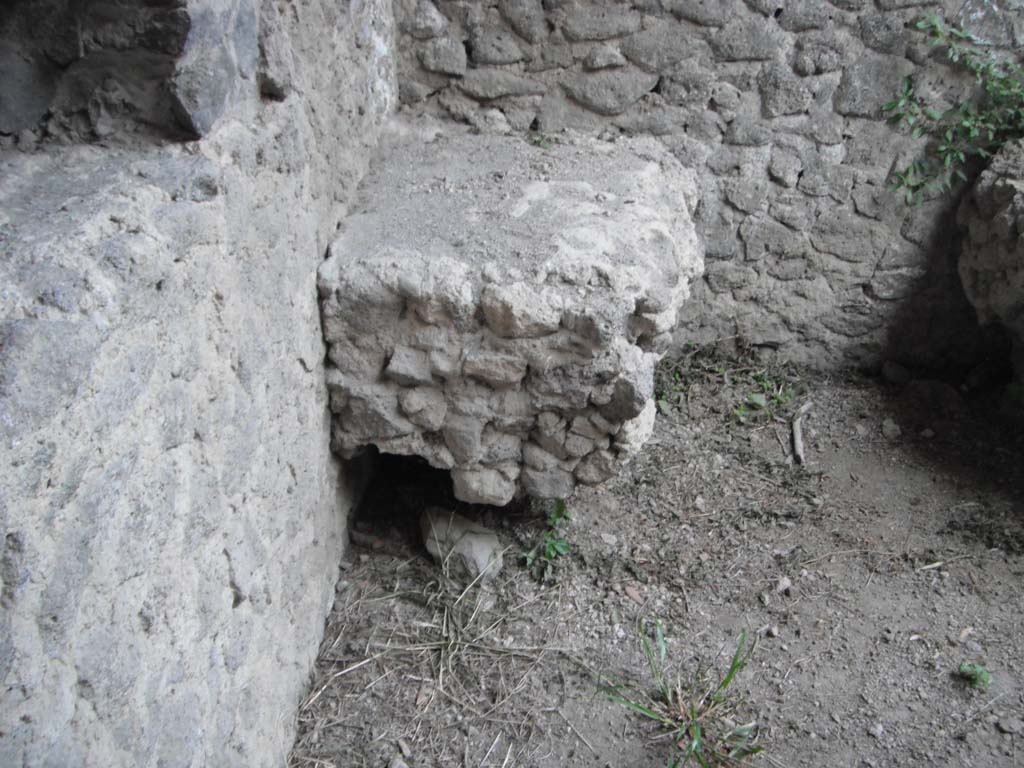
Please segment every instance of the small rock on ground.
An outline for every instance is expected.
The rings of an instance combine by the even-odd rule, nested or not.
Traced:
[[[453,567],[474,579],[482,574],[482,580],[491,580],[500,572],[503,562],[500,542],[496,534],[485,527],[457,514],[434,507],[425,511],[420,519],[421,532],[428,552],[439,562]]]

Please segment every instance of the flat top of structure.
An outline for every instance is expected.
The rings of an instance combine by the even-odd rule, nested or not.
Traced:
[[[498,269],[514,279],[516,270],[525,278],[553,263],[565,264],[579,259],[616,266],[634,266],[662,272],[677,261],[669,255],[679,227],[692,232],[689,216],[696,180],[661,144],[650,138],[617,138],[614,142],[571,134],[557,136],[476,134],[450,125],[396,123],[382,144],[341,233],[331,249],[343,261],[374,258],[381,254],[417,252],[433,260],[445,256],[473,269]],[[664,274],[671,283],[679,279],[679,274]]]

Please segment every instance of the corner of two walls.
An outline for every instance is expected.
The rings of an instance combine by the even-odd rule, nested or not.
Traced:
[[[281,766],[291,745],[296,707],[308,684],[346,541],[346,517],[363,477],[331,456],[315,273],[365,167],[382,123],[397,101],[391,0],[352,1],[196,0],[147,5],[159,18],[116,27],[127,36],[89,35],[65,68],[53,72],[55,101],[14,117],[0,152],[0,244],[7,256],[0,264],[0,430],[4,458],[0,466],[0,678],[0,763],[6,765]],[[182,96],[175,111],[109,113],[111,92],[135,93],[120,73],[137,60],[154,61],[132,30],[164,31],[184,13],[188,33],[167,76]],[[66,109],[64,77],[82,90],[82,109]],[[186,145],[167,138],[183,127],[204,137]],[[89,83],[75,76],[75,67],[91,72]],[[18,21],[16,7],[0,27]]]
[[[887,358],[934,370],[967,367],[1003,340],[980,329],[957,276],[958,237],[953,196],[909,208],[887,187],[891,169],[904,167],[925,145],[886,125],[881,110],[907,75],[914,74],[920,91],[952,99],[971,84],[911,30],[909,23],[923,11],[939,11],[1003,51],[1024,40],[1024,10],[991,0],[727,0],[396,0],[400,96],[406,110],[435,113],[489,130],[557,132],[561,129],[655,134],[700,178],[701,198],[695,220],[706,247],[706,272],[683,316],[676,343],[729,340],[818,367],[875,366]]]

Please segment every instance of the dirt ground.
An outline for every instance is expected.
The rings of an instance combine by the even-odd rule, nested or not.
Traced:
[[[720,360],[698,351],[660,371],[658,424],[652,442],[616,479],[567,500],[568,522],[560,529],[570,553],[527,569],[521,556],[545,534],[551,504],[524,504],[500,511],[454,503],[445,476],[406,460],[385,460],[353,525],[353,545],[342,571],[310,693],[301,708],[290,765],[381,768],[559,766],[662,767],[684,757],[687,739],[612,699],[610,691],[636,703],[659,700],[641,637],[658,657],[657,626],[664,632],[665,674],[683,705],[694,704],[709,757],[718,737],[741,725],[761,753],[735,764],[777,766],[1024,766],[1024,431],[999,414],[996,389],[971,390],[919,379],[900,386],[869,378],[830,379]],[[457,510],[493,527],[506,547],[502,574],[490,586],[450,577],[431,561],[419,538],[418,515],[431,504]],[[704,697],[725,674],[745,632],[747,663],[716,700]],[[793,461],[792,417],[807,402],[813,403],[801,420],[807,463]],[[988,684],[959,675],[963,663],[979,665],[992,676]]]

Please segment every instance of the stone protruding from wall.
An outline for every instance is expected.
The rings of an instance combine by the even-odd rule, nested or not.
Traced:
[[[891,170],[905,167],[926,144],[886,124],[881,108],[895,94],[904,76],[914,75],[917,91],[940,111],[974,82],[933,51],[912,23],[919,14],[936,11],[997,47],[1019,45],[1024,38],[1024,5],[992,0],[573,0],[396,0],[401,98],[409,111],[443,115],[487,131],[556,133],[564,128],[656,136],[698,177],[701,198],[693,219],[706,248],[707,267],[686,310],[680,343],[736,339],[743,345],[822,367],[852,364],[870,366],[892,356],[914,364],[940,367],[967,361],[981,349],[971,308],[961,294],[949,232],[951,205],[936,200],[917,210],[906,205],[890,190]]]
[[[695,203],[695,177],[653,139],[626,139],[610,142],[570,135],[549,145],[535,146],[524,139],[470,134],[452,125],[444,132],[423,125],[398,127],[399,135],[385,146],[361,188],[359,203],[318,274],[325,334],[329,347],[328,385],[334,417],[332,446],[346,458],[371,445],[386,453],[421,456],[434,466],[451,471],[456,497],[468,502],[504,505],[520,492],[543,499],[568,497],[577,483],[600,484],[649,437],[654,418],[653,373],[704,260],[689,215]]]
[[[1008,330],[1015,347],[1014,360],[1018,378],[1024,382],[1024,142],[1019,141],[1006,146],[996,155],[977,181],[973,190],[962,202],[958,217],[965,234],[959,267],[965,291],[982,324],[998,322]]]
[[[196,85],[195,103],[220,103],[217,93],[233,93],[203,139],[185,144],[134,141],[131,133],[102,144],[19,142],[16,150],[0,151],[0,682],[0,766],[127,766],[279,768],[287,763],[298,702],[306,692],[347,538],[347,512],[357,497],[359,478],[332,455],[315,274],[397,95],[393,67],[393,21],[390,0],[342,3],[333,0],[237,1],[232,20],[260,11],[258,25],[235,40],[233,55],[258,62],[251,78],[198,63],[233,33],[220,13],[187,17],[189,41],[173,68],[196,62],[198,79],[228,77],[214,93]],[[173,2],[96,2],[72,4],[91,18],[176,18]],[[0,15],[29,10],[44,3],[4,3]],[[37,32],[43,44],[49,19],[40,12]],[[11,82],[0,58],[0,95]],[[56,37],[48,44],[63,52],[66,40]]]
[[[145,2],[120,2],[116,0],[37,0],[33,2],[10,1],[0,14],[0,137],[8,136],[24,148],[41,140],[78,141],[123,141],[133,133],[144,132],[164,138],[198,137],[209,132],[217,120],[242,103],[255,84],[260,56],[258,39],[260,6],[259,0],[149,0]]]

